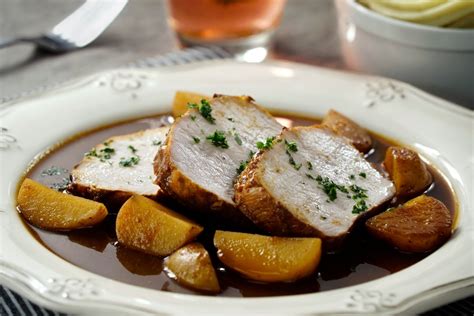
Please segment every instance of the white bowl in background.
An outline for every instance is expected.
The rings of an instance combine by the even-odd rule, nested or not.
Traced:
[[[403,21],[384,16],[367,8],[353,0],[338,0],[337,5],[339,20],[339,32],[343,57],[348,68],[361,72],[386,76],[405,81],[426,90],[474,109],[474,29],[451,29],[417,24]]]

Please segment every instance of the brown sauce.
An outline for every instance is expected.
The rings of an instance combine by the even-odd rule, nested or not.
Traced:
[[[223,266],[216,257],[216,250],[212,244],[213,230],[206,230],[198,239],[208,249],[218,274],[220,285],[223,290],[220,296],[252,297],[299,294],[331,290],[362,283],[395,273],[425,258],[428,254],[404,254],[392,249],[387,245],[371,239],[361,226],[353,231],[344,248],[339,253],[323,255],[318,271],[310,277],[291,283],[264,284],[246,280]],[[81,268],[118,281],[153,289],[181,293],[197,294],[198,293],[181,286],[164,273],[162,259],[125,248],[118,245],[115,233],[115,215],[109,215],[105,222],[94,228],[61,233],[50,232],[39,229],[26,223],[27,227],[39,242],[61,258]],[[60,174],[49,176],[41,173],[52,166],[71,170],[92,147],[109,137],[163,125],[167,118],[162,116],[143,119],[107,127],[79,136],[54,150],[39,161],[28,173],[28,177],[50,186],[62,182],[64,177],[68,177],[67,171]],[[448,207],[454,217],[456,209],[456,204],[451,188],[443,176],[431,166],[430,171],[434,177],[434,184],[428,189],[426,194],[438,198]],[[386,148],[397,143],[373,134],[374,150],[367,160],[379,165],[383,160]],[[314,125],[319,120],[285,115],[281,117],[283,125]],[[397,205],[405,201],[392,201],[388,206]]]

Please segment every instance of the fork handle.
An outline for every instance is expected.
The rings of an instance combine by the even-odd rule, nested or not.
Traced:
[[[34,42],[35,39],[31,38],[1,38],[0,41],[0,49],[24,42]]]

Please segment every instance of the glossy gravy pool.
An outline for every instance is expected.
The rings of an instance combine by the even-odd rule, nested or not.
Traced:
[[[206,230],[199,236],[198,241],[202,242],[210,254],[217,272],[222,291],[221,296],[253,297],[298,294],[324,291],[359,284],[397,272],[425,258],[428,254],[402,254],[386,245],[371,239],[365,232],[363,227],[358,227],[351,235],[344,248],[338,254],[325,254],[322,258],[317,273],[307,278],[291,283],[263,284],[246,280],[223,266],[217,258],[215,249],[212,244],[213,230]],[[118,245],[114,229],[115,215],[109,215],[105,222],[94,228],[61,233],[48,232],[25,223],[35,238],[54,253],[79,267],[106,277],[131,284],[164,291],[194,294],[198,293],[181,286],[167,276],[163,270],[162,259],[125,248]],[[26,176],[50,186],[61,185],[68,173],[92,147],[112,136],[129,133],[148,128],[165,125],[170,117],[164,116],[156,116],[107,127],[78,137],[48,154],[31,169]],[[434,177],[434,183],[426,194],[437,198],[445,204],[454,216],[456,206],[454,197],[449,185],[438,171],[431,167],[430,171]],[[370,162],[379,163],[383,161],[386,148],[395,143],[376,135],[372,135],[374,142],[374,150],[368,158]],[[281,123],[285,125],[309,125],[317,123],[316,119],[304,118],[280,114]],[[56,167],[51,175],[44,172],[53,166]],[[403,201],[393,201],[392,205],[397,205]]]

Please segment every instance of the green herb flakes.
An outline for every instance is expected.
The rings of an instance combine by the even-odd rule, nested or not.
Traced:
[[[298,150],[296,142],[288,142],[286,139],[284,140],[287,150],[291,152],[297,152]]]
[[[128,149],[130,149],[132,153],[136,153],[137,151],[137,149],[131,145],[130,146],[129,144]]]
[[[366,194],[367,190],[364,189],[356,185],[352,185],[348,187],[354,194],[353,193],[352,199],[356,200],[359,199],[365,199],[369,197]]]
[[[353,215],[354,214],[359,214],[366,211],[368,207],[365,200],[368,198],[367,193],[366,195],[367,190],[360,187],[356,185],[352,185],[348,188],[353,192],[352,199],[355,200],[355,203],[352,210]]]
[[[195,136],[191,137],[193,138],[193,140],[196,144],[200,143],[200,138]]]
[[[211,141],[212,144],[217,147],[221,147],[221,148],[225,149],[229,148],[225,134],[223,131],[219,131],[217,130],[212,134],[207,136],[206,139]]]
[[[188,107],[197,109],[203,118],[205,118],[209,123],[214,124],[215,124],[215,119],[212,115],[212,108],[210,104],[207,100],[203,99],[202,98],[199,105],[195,103],[188,103]]]
[[[353,207],[352,212],[352,214],[359,214],[366,211],[368,209],[368,205],[367,207],[365,200],[358,200]]]
[[[162,145],[162,141],[154,140],[153,139],[152,145],[157,146],[158,146]]]
[[[248,161],[241,161],[239,166],[236,170],[237,174],[239,175],[244,171],[248,164]]]
[[[241,139],[239,134],[237,133],[234,134],[234,139],[239,146],[241,146],[243,143]]]
[[[349,193],[348,189],[344,186],[343,185],[339,185],[335,183],[327,177],[324,178],[319,175],[315,177],[310,174],[306,174],[307,177],[317,182],[318,183],[320,188],[325,192],[329,199],[329,201],[333,201],[338,198],[337,197],[337,191],[339,191],[343,193]]]
[[[133,156],[129,158],[124,158],[122,157],[119,163],[120,166],[125,167],[131,167],[138,164],[140,161],[140,157],[138,156]]]
[[[363,178],[366,178],[367,176],[365,172],[361,172],[360,174],[359,172],[359,176]]]
[[[311,162],[309,161],[307,161],[307,169],[309,170],[313,170],[313,166]]]
[[[84,155],[87,157],[94,157],[99,158],[101,162],[105,162],[105,161],[110,159],[113,154],[115,154],[115,149],[109,146],[112,141],[108,141],[103,143],[105,147],[101,148],[98,152],[96,148],[93,148],[93,149]]]
[[[41,177],[50,176],[58,176],[69,172],[68,169],[63,168],[54,166],[49,167],[51,168],[44,169],[41,173]]]
[[[268,137],[264,142],[260,141],[257,142],[256,145],[259,150],[271,149],[273,145],[273,142],[275,139],[274,135],[273,137]]]
[[[71,182],[70,178],[68,177],[63,177],[60,182],[56,182],[49,185],[50,188],[55,190],[58,191],[63,191],[67,190],[68,187]]]
[[[300,162],[298,165],[292,156],[289,150],[286,150],[286,153],[289,157],[289,161],[290,165],[292,165],[295,170],[300,170],[300,169],[302,165]]]
[[[337,191],[344,193],[346,193],[346,197],[355,201],[352,211],[353,214],[359,214],[367,210],[368,208],[366,201],[368,197],[366,193],[368,191],[354,184],[349,186],[348,188],[342,185],[339,185],[335,183],[327,177],[321,177],[320,175],[314,176],[308,173],[305,175],[310,179],[314,180],[318,183],[320,188],[325,192],[329,199],[325,202],[331,202],[337,199]]]
[[[255,154],[255,152],[251,151],[250,150],[248,157],[249,158],[245,161],[241,161],[239,167],[235,170],[237,171],[237,175],[239,175],[244,171],[248,164]]]

